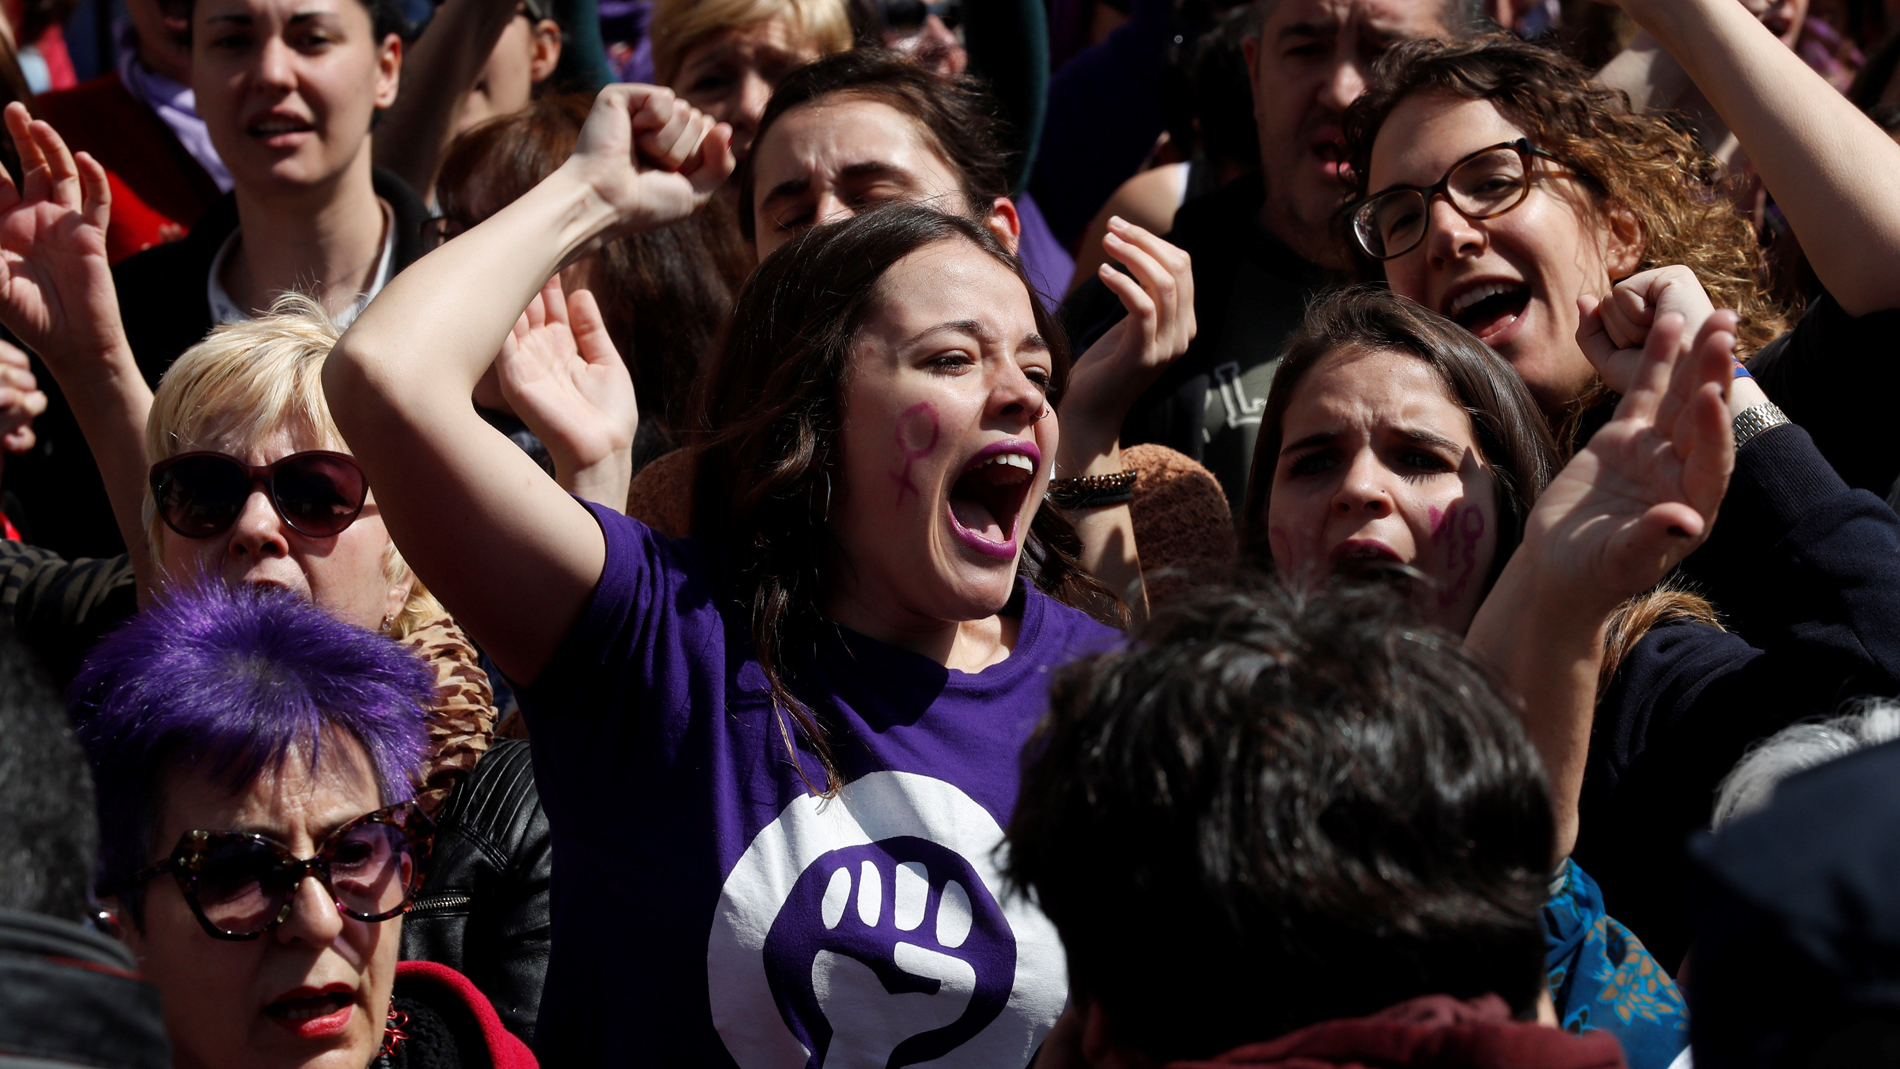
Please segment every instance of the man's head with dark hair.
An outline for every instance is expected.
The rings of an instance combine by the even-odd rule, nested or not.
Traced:
[[[1415,38],[1465,38],[1486,27],[1481,0],[1256,0],[1251,30],[1242,47],[1250,79],[1266,198],[1261,210],[1261,222],[1294,251],[1314,263],[1344,266],[1347,255],[1331,226],[1333,215],[1345,201],[1343,117],[1348,106],[1368,87],[1374,62],[1392,43]]]
[[[0,630],[0,908],[82,920],[88,911],[88,887],[93,877],[98,838],[91,783],[84,754],[73,732],[55,686],[31,654],[9,630]]]
[[[977,81],[966,77],[940,78],[900,54],[861,48],[827,57],[794,71],[777,86],[760,122],[753,149],[738,173],[740,229],[762,260],[802,230],[889,202],[912,202],[982,221],[1013,250],[1021,228],[1009,196],[1009,163],[995,103]]]
[[[1069,667],[1052,686],[1051,713],[1027,750],[1023,785],[1009,829],[1008,873],[1053,920],[1067,949],[1075,1004],[1103,1017],[1114,1044],[1160,1061],[1208,1056],[1327,1020],[1364,1016],[1418,996],[1499,994],[1521,1018],[1535,1013],[1545,947],[1539,921],[1553,849],[1552,817],[1542,768],[1497,689],[1454,637],[1409,623],[1403,606],[1383,588],[1341,588],[1306,597],[1263,586],[1200,591],[1159,614],[1134,644]]]

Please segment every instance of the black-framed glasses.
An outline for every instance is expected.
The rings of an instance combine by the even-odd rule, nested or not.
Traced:
[[[256,938],[289,918],[299,886],[306,877],[315,876],[330,895],[340,913],[360,921],[381,922],[404,913],[414,901],[433,832],[433,822],[414,802],[404,802],[354,818],[329,835],[312,858],[300,859],[284,844],[255,833],[195,830],[183,834],[167,859],[132,874],[104,892],[116,895],[166,873],[172,874],[201,927],[213,938],[236,941]]]
[[[149,476],[156,509],[165,524],[181,536],[196,539],[212,537],[229,528],[239,518],[254,486],[262,485],[274,509],[287,526],[309,537],[322,538],[338,535],[357,519],[365,505],[368,490],[365,475],[350,455],[329,451],[296,452],[265,466],[250,466],[226,454],[202,451],[179,454],[153,465]]]
[[[886,28],[901,33],[913,33],[921,29],[930,15],[936,15],[944,24],[946,28],[955,29],[961,19],[962,7],[961,0],[938,0],[932,3],[925,0],[878,0],[877,7],[881,20]]]
[[[1474,151],[1453,164],[1439,181],[1430,187],[1394,186],[1366,198],[1351,211],[1352,232],[1360,248],[1373,259],[1388,260],[1406,254],[1422,243],[1428,228],[1431,201],[1440,195],[1465,218],[1476,221],[1494,218],[1519,206],[1530,192],[1535,157],[1557,161],[1557,157],[1532,145],[1526,137]]]

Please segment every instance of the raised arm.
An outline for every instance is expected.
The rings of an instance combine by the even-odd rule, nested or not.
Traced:
[[[1129,313],[1077,359],[1067,392],[1060,402],[1061,434],[1057,468],[1058,478],[1111,474],[1123,470],[1118,437],[1130,407],[1153,380],[1186,350],[1196,331],[1193,278],[1189,254],[1140,227],[1114,217],[1102,245],[1107,256],[1129,268],[1126,275],[1104,261],[1097,273]],[[1083,544],[1083,565],[1125,600],[1137,619],[1146,617],[1147,604],[1130,508],[1126,504],[1069,512]]]
[[[1664,312],[1648,332],[1641,361],[1631,370],[1615,415],[1555,478],[1527,518],[1525,535],[1473,621],[1466,644],[1501,673],[1524,703],[1524,727],[1546,764],[1557,825],[1557,860],[1567,857],[1577,840],[1578,804],[1588,752],[1606,622],[1619,604],[1655,585],[1708,536],[1733,467],[1734,448],[1726,397],[1732,373],[1736,323],[1734,312],[1709,315],[1693,345],[1684,345],[1684,317]],[[1595,301],[1583,299],[1585,327],[1602,331]],[[1608,353],[1600,346],[1586,349],[1595,359]]]
[[[1619,0],[1620,5],[1675,58],[1739,142],[1798,237],[1819,279],[1849,314],[1860,315],[1900,306],[1900,147],[1785,45],[1737,0]]]
[[[375,164],[393,171],[432,202],[434,181],[453,134],[453,124],[499,40],[519,11],[519,0],[443,0],[404,61],[403,78],[395,103],[381,116],[372,141]]]
[[[8,104],[4,119],[23,164],[23,188],[18,188],[0,171],[0,321],[45,362],[63,392],[99,466],[113,511],[143,588],[149,566],[142,511],[148,465],[142,439],[153,396],[135,362],[122,326],[104,238],[110,214],[110,192],[104,168],[85,152],[75,157],[49,123],[30,119],[23,104]]]
[[[539,185],[480,225],[414,264],[391,282],[341,339],[324,367],[324,385],[335,420],[369,478],[388,528],[413,568],[504,671],[521,684],[533,683],[577,619],[601,574],[606,544],[592,516],[474,411],[469,395],[523,312],[554,271],[610,235],[659,226],[688,216],[731,174],[730,131],[657,87],[616,84],[600,93],[571,158]]]

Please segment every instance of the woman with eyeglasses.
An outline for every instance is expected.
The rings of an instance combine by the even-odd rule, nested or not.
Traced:
[[[270,315],[221,327],[177,360],[152,394],[135,364],[121,330],[103,242],[109,208],[103,170],[85,153],[73,158],[51,128],[16,111],[7,116],[38,172],[21,191],[0,186],[0,226],[6,250],[0,284],[0,319],[45,360],[63,385],[107,477],[117,520],[131,551],[111,558],[70,561],[18,542],[0,542],[0,591],[19,633],[66,679],[92,644],[167,587],[200,581],[293,592],[344,622],[400,640],[423,658],[437,677],[418,801],[445,822],[444,844],[428,867],[428,891],[407,932],[407,954],[465,967],[518,1035],[529,1035],[537,1013],[549,929],[547,832],[521,743],[490,744],[497,714],[486,675],[468,639],[412,574],[384,530],[371,488],[332,425],[317,376],[339,329],[307,298],[288,298]]]
[[[1754,231],[1721,195],[1719,166],[1688,135],[1656,116],[1634,113],[1622,96],[1555,52],[1502,36],[1461,43],[1409,41],[1390,49],[1346,120],[1346,132],[1356,195],[1349,213],[1351,239],[1367,275],[1471,330],[1517,368],[1555,428],[1602,399],[1578,330],[1580,305],[1602,307],[1610,341],[1623,348],[1662,310],[1684,311],[1693,331],[1713,306],[1738,310],[1740,350],[1767,396],[1736,394],[1733,416],[1751,422],[1791,419],[1804,425],[1848,483],[1884,496],[1900,474],[1900,449],[1884,434],[1885,400],[1899,364],[1884,358],[1900,305],[1900,210],[1885,177],[1900,171],[1900,148],[1733,0],[1624,0],[1622,7],[1677,57],[1735,134],[1800,238],[1826,291],[1792,332],[1764,288],[1765,272]]]
[[[468,978],[442,965],[399,961],[403,914],[415,904],[434,828],[412,795],[425,754],[432,673],[396,643],[344,623],[286,591],[212,583],[175,588],[95,650],[76,683],[74,713],[93,766],[100,826],[99,895],[113,926],[138,960],[140,974],[159,989],[176,1064],[206,1069],[351,1069],[438,1066],[525,1069],[537,1063]]]

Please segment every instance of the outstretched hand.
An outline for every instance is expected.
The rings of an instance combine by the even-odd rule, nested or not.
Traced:
[[[57,373],[65,373],[67,354],[101,351],[125,343],[105,243],[111,197],[105,169],[86,152],[74,156],[48,122],[30,119],[24,106],[15,102],[5,108],[5,122],[25,171],[21,188],[0,171],[0,320],[28,347],[40,354]]]
[[[1197,332],[1192,266],[1189,254],[1144,229],[1115,216],[1102,243],[1107,256],[1129,268],[1126,274],[1105,262],[1098,273],[1104,283],[1119,298],[1129,313],[1076,360],[1061,405],[1063,451],[1071,457],[1092,457],[1113,447],[1130,407],[1166,367],[1183,355]]]
[[[1692,342],[1685,344],[1685,319],[1678,311],[1655,316],[1614,416],[1555,478],[1528,518],[1525,545],[1536,545],[1549,572],[1583,601],[1606,611],[1658,582],[1709,535],[1734,465],[1734,442],[1726,396],[1731,379],[1738,318],[1732,310],[1711,313]]]
[[[631,449],[640,416],[631,375],[609,336],[595,298],[586,288],[566,294],[557,273],[530,303],[503,344],[494,366],[503,396],[519,418],[541,439],[555,462],[557,479],[570,493],[623,510],[631,477]]]
[[[635,84],[610,85],[598,95],[568,164],[616,214],[619,233],[653,229],[681,219],[698,209],[731,174],[736,164],[731,151],[731,127],[715,121],[662,87]]]

